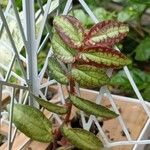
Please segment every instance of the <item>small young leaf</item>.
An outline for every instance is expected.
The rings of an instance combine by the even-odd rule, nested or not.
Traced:
[[[48,70],[50,75],[51,76],[57,81],[62,84],[68,84],[68,79],[65,74],[61,67],[61,66],[56,59],[51,57],[52,58],[49,58],[48,66]]]
[[[59,114],[63,114],[67,113],[68,109],[67,111],[67,108],[60,106],[57,105],[53,103],[45,101],[44,99],[37,97],[34,95],[32,95],[35,100],[43,107],[47,109],[48,111],[53,112]]]
[[[107,20],[109,21],[104,21],[97,24],[93,26],[87,34],[85,38],[84,42],[86,46],[91,46],[89,45],[97,46],[101,45],[112,46],[120,41],[126,36],[128,31],[129,31],[128,26],[120,22],[118,22],[111,20]]]
[[[73,128],[68,128],[67,125],[63,125],[61,128],[61,131],[65,138],[66,138],[73,144],[78,148],[82,150],[101,150],[101,149],[103,146],[102,142],[92,133],[88,131],[83,129],[77,128],[71,129]]]
[[[69,47],[74,48],[80,48],[82,44],[82,42],[84,38],[84,30],[81,23],[75,18],[71,16],[67,15],[68,16],[61,15],[63,16],[59,16],[55,17],[53,23],[55,28],[57,32],[61,38]]]
[[[50,121],[44,116],[44,114],[37,109],[33,107],[26,105],[19,104],[15,104],[14,106],[13,117],[13,121],[16,127],[27,136],[33,140],[36,140],[41,142],[45,142],[47,143],[52,142],[53,138],[52,131],[52,125]],[[9,110],[9,105],[8,108]]]
[[[79,83],[80,86],[94,88],[94,87],[98,87],[102,85],[107,84],[109,81],[109,79],[106,73],[106,71],[102,70],[100,70],[100,69],[93,66],[85,65],[76,65],[76,67],[72,69],[71,74],[72,72],[72,76],[75,81]]]
[[[99,105],[90,101],[84,99],[76,96],[70,95],[70,100],[73,104],[74,105],[78,108],[91,115],[94,115],[98,117],[102,117],[110,119],[110,118],[114,118],[118,117],[118,113],[117,115],[116,113],[101,105]]]
[[[61,60],[62,62],[67,63],[71,63],[75,61],[74,58],[75,54],[76,56],[76,51],[73,49],[68,47],[62,40],[56,32],[55,32],[52,39],[52,45],[53,51],[55,56]]]
[[[76,61],[77,62],[81,62],[79,63],[84,64],[93,65],[99,67],[118,68],[122,68],[123,66],[131,64],[131,60],[126,57],[125,55],[120,52],[116,50],[114,50],[110,48],[104,48],[103,46],[103,48],[87,50],[82,52],[83,53],[80,53]]]

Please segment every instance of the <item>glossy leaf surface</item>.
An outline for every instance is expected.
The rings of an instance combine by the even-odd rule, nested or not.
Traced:
[[[56,32],[55,32],[52,39],[52,45],[53,51],[55,56],[63,62],[66,63],[70,63],[74,62],[74,56],[76,55],[76,51],[73,49],[68,47],[62,40]]]
[[[79,83],[80,86],[84,87],[88,87],[92,88],[101,86],[102,85],[107,84],[109,81],[109,79],[106,73],[106,71],[102,70],[100,70],[100,69],[93,66],[85,65],[77,65],[76,67],[72,69],[72,73],[71,71],[74,80]]]
[[[120,22],[118,22],[111,20],[107,20],[109,21],[104,21],[97,24],[92,27],[87,34],[85,38],[84,42],[86,46],[91,46],[91,45],[95,46],[102,45],[108,46],[112,46],[120,41],[126,36],[128,31],[129,31],[128,26]]]
[[[56,104],[46,101],[43,99],[36,96],[32,95],[35,100],[43,107],[47,109],[48,111],[53,112],[59,114],[63,114],[67,113],[68,109],[67,111],[67,108],[60,106],[56,105]]]
[[[81,23],[75,18],[71,16],[67,15],[68,16],[61,15],[63,16],[57,16],[55,17],[53,22],[54,26],[54,27],[61,38],[69,47],[74,48],[80,48],[82,44],[82,42],[84,38],[84,30]]]
[[[93,65],[99,67],[116,68],[122,68],[123,66],[131,64],[131,60],[125,56],[125,55],[120,52],[116,50],[114,50],[110,48],[102,48],[104,49],[98,48],[100,49],[93,49],[89,50],[91,49],[85,51],[85,52],[80,53],[79,58],[78,56],[77,62],[81,62],[82,64],[86,64]]]
[[[62,84],[67,84],[68,82],[68,78],[66,76],[64,71],[63,71],[61,66],[55,58],[51,57],[52,58],[49,58],[48,66],[48,70],[50,75],[51,76],[57,81]]]
[[[117,115],[116,113],[101,105],[99,105],[90,101],[84,99],[76,96],[70,95],[70,100],[73,104],[74,105],[79,109],[82,110],[88,114],[97,116],[98,117],[102,117],[110,119],[110,118],[114,118],[118,117],[118,113]]]
[[[63,132],[64,137],[65,137],[74,145],[78,148],[82,150],[102,150],[100,149],[104,146],[103,145],[99,139],[92,133],[83,129],[77,128],[69,128],[65,125],[63,125],[61,129],[62,134]]]
[[[13,121],[16,127],[27,136],[33,140],[36,140],[41,142],[45,142],[47,143],[52,142],[53,138],[52,131],[52,125],[50,121],[44,116],[42,112],[41,112],[37,109],[27,105],[17,104],[14,105],[13,117]]]

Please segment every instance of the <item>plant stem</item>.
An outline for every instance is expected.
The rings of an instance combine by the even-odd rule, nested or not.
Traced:
[[[64,123],[68,123],[70,119],[71,112],[72,108],[72,103],[70,102],[69,101],[67,105],[68,109],[68,112],[64,120]],[[74,80],[70,77],[69,85],[70,83],[69,87],[70,85],[70,94],[74,94],[75,92],[74,86],[75,86]]]
[[[64,123],[68,123],[70,119],[71,112],[72,108],[72,104],[70,103],[68,103],[68,112],[65,118]]]
[[[65,117],[63,124],[66,123],[68,123],[70,121],[70,117],[72,109],[72,103],[70,102],[67,103],[68,111]],[[57,131],[55,133],[55,137],[53,142],[53,146],[52,150],[55,150],[57,146],[57,140],[61,138],[62,134],[61,136],[60,126]],[[70,92],[69,90],[70,94],[74,94],[75,92],[74,86],[75,86],[74,80],[70,77],[69,82]]]

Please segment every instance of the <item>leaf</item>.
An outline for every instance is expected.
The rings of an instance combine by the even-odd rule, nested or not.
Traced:
[[[85,25],[87,25],[88,19],[89,18],[87,14],[86,14],[84,10],[80,9],[76,9],[72,11],[68,14],[75,17],[76,18]]]
[[[85,46],[91,46],[91,45],[95,46],[99,46],[103,45],[108,46],[112,46],[117,43],[121,41],[127,34],[128,30],[129,32],[128,26],[120,22],[118,22],[111,20],[107,20],[109,21],[104,21],[97,24],[92,27],[87,34],[84,41]]]
[[[144,4],[148,6],[150,6],[150,1],[148,0],[143,0],[145,1],[141,0],[128,0],[135,3]]]
[[[110,20],[110,19],[114,19],[115,15],[115,12],[111,11],[111,12],[108,11],[102,7],[97,7],[99,8],[94,8],[93,11],[94,14],[99,21]]]
[[[130,69],[131,76],[133,77],[135,83],[140,91],[140,92],[142,95],[144,99],[145,100],[149,101],[150,97],[150,93],[149,95],[150,89],[150,74],[140,70],[136,68],[131,68],[133,69]],[[117,89],[117,95],[119,90],[119,94],[122,93],[127,94],[125,95],[129,95],[133,97],[137,98],[137,97],[134,92],[130,83],[124,71],[122,70],[120,71],[112,77],[110,83],[113,87],[113,89]]]
[[[27,136],[33,140],[39,141],[41,142],[45,142],[47,143],[52,142],[53,138],[52,131],[52,125],[50,121],[44,116],[44,114],[37,109],[33,107],[25,105],[19,104],[15,104],[14,106],[13,117],[13,121],[16,127]],[[9,106],[8,107],[9,109]]]
[[[72,11],[69,13],[69,14],[73,16],[78,19],[78,20],[82,22],[83,25],[87,27],[91,27],[94,23],[92,19],[86,14],[84,10],[80,9],[76,9]],[[115,14],[114,12],[110,12],[105,10],[104,8],[100,7],[96,8],[95,8],[92,10],[94,14],[99,21],[109,20],[114,18]]]
[[[118,116],[119,115],[105,107],[92,102],[76,96],[70,95],[70,100],[73,104],[74,105],[79,109],[80,109],[87,113],[91,115],[96,115],[94,116],[100,117],[109,118],[107,119],[118,117]]]
[[[64,124],[61,128],[61,132],[63,133],[64,137],[68,139],[68,140],[78,148],[82,150],[101,150],[101,149],[103,146],[102,142],[92,133],[86,130],[78,128],[73,128],[75,129],[69,128],[65,125]]]
[[[84,38],[84,30],[82,24],[75,18],[71,16],[67,15],[63,15],[61,16],[57,16],[55,17],[53,22],[54,26],[54,27],[61,38],[69,47],[74,48],[80,48],[82,44],[82,42]]]
[[[144,98],[144,100],[146,100],[150,102],[150,86],[148,87],[143,91],[142,95]]]
[[[144,90],[142,89],[147,88],[150,83],[150,75],[147,73],[136,68],[131,68],[133,69],[130,69],[131,76],[132,76],[136,85],[138,86],[139,90]],[[116,73],[116,74],[112,76],[110,83],[111,85],[115,86],[119,86],[119,89],[123,89],[125,93],[126,92],[128,91],[132,92],[132,86],[131,86],[129,81],[124,71],[122,70]]]
[[[20,12],[22,9],[22,2],[20,0],[16,0],[16,5]]]
[[[136,52],[135,59],[139,61],[148,61],[150,58],[150,36],[148,37],[147,37],[142,41],[140,43],[136,48],[135,51]]]
[[[128,79],[124,71],[122,70],[116,73],[116,74],[111,77],[111,79],[110,84],[114,86],[119,86],[119,90],[123,89],[122,88],[127,90],[130,89],[131,91],[132,88]]]
[[[122,22],[127,21],[134,21],[138,19],[140,17],[141,17],[142,14],[145,9],[145,5],[141,4],[135,4],[137,5],[133,4],[128,6],[127,6],[122,9],[118,14],[117,20]]]
[[[79,54],[78,58],[77,58],[76,62],[81,62],[79,63],[84,64],[93,65],[99,67],[118,68],[122,68],[123,66],[131,64],[131,60],[126,57],[125,55],[120,52],[116,50],[114,50],[110,48],[106,48],[102,47],[104,48],[94,49],[90,49],[83,52]]]
[[[52,39],[52,45],[53,51],[56,57],[60,59],[62,62],[67,63],[71,63],[75,61],[74,56],[76,55],[76,51],[74,49],[70,48],[64,43],[56,32],[55,32]]]
[[[94,88],[94,87],[98,87],[102,85],[107,84],[109,81],[109,79],[106,73],[106,71],[100,69],[93,66],[85,65],[78,65],[74,67],[71,72],[74,80],[79,83],[80,86]]]
[[[55,58],[51,57],[49,60],[48,65],[48,69],[50,77],[51,76],[57,81],[62,84],[68,84],[68,79],[61,67],[61,66]]]
[[[43,99],[36,96],[32,94],[33,98],[43,107],[47,109],[48,111],[53,112],[59,114],[66,114],[68,110],[67,109],[67,108],[60,106],[57,105],[53,103],[46,101]]]

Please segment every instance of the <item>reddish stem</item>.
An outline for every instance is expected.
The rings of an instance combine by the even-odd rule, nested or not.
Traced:
[[[55,150],[56,149],[57,141],[58,140],[62,137],[61,132],[59,127],[57,131],[55,129],[55,133],[53,134],[55,134],[55,138],[53,142],[53,149],[51,150]],[[63,123],[68,123],[70,121],[70,117],[72,109],[72,103],[69,102],[67,103],[68,111],[66,115]],[[75,87],[74,79],[73,81],[72,77],[69,78],[70,83],[69,87],[70,85],[70,94],[74,94],[75,92],[74,85]]]
[[[68,123],[70,119],[71,112],[72,108],[72,103],[70,102],[69,101],[67,105],[68,109],[68,112],[64,120],[64,123]],[[72,77],[69,78],[70,82],[70,94],[74,94],[75,92],[74,85],[75,87],[74,79],[73,81]]]
[[[70,119],[71,112],[72,108],[72,104],[70,103],[66,104],[68,105],[68,112],[64,120],[64,123],[68,123]]]

